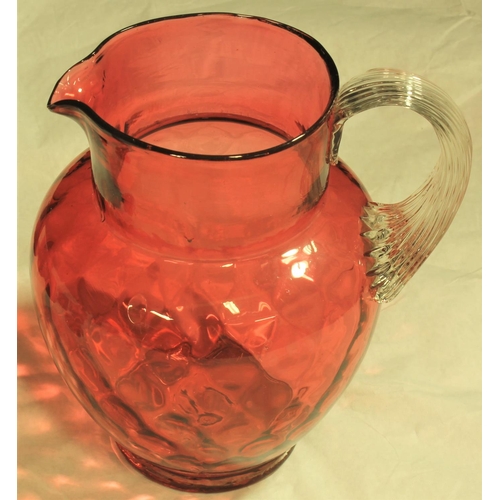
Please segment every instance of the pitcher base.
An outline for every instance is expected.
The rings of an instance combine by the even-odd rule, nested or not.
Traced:
[[[149,479],[168,487],[183,491],[206,493],[212,493],[228,491],[245,487],[261,480],[272,474],[283,464],[293,451],[294,447],[281,455],[269,461],[254,467],[239,470],[226,473],[208,473],[200,475],[195,475],[170,469],[156,464],[134,454],[117,443],[118,448],[129,463],[138,471]]]

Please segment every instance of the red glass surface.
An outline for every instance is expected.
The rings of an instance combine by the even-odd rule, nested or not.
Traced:
[[[79,120],[89,137],[90,149],[64,171],[43,202],[34,233],[33,286],[43,334],[60,372],[82,405],[117,441],[130,462],[149,477],[174,487],[197,491],[215,491],[240,487],[266,476],[282,463],[298,440],[322,417],[349,381],[367,345],[378,306],[370,297],[361,220],[368,196],[344,164],[329,165],[332,130],[332,105],[337,83],[334,65],[318,44],[299,32],[259,19],[217,14],[160,20],[118,33],[63,77],[54,90],[48,106]]]

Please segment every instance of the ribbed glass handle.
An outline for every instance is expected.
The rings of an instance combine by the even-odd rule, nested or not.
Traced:
[[[441,153],[437,164],[424,184],[414,193],[400,203],[388,204],[370,202],[365,208],[365,214],[362,219],[366,226],[363,235],[368,241],[369,250],[367,256],[373,258],[373,264],[368,274],[374,277],[372,284],[377,301],[386,302],[392,300],[418,269],[436,246],[450,225],[464,196],[470,175],[472,148],[469,130],[459,109],[441,89],[417,76],[396,70],[384,69],[374,69],[349,81],[340,91],[336,104],[336,128],[333,144],[333,161],[336,162],[343,125],[348,118],[360,112],[381,106],[399,106],[416,111],[431,123],[438,137]]]

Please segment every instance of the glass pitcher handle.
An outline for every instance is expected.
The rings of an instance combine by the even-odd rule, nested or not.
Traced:
[[[365,213],[362,219],[366,226],[363,235],[367,240],[369,248],[366,255],[374,263],[367,274],[373,277],[374,298],[380,302],[387,302],[393,299],[418,269],[436,246],[450,225],[464,196],[470,175],[472,148],[469,130],[459,109],[441,89],[415,75],[392,69],[374,69],[349,81],[341,89],[336,103],[334,136],[332,153],[335,164],[343,126],[346,120],[359,112],[382,106],[400,106],[417,112],[431,123],[439,140],[441,152],[438,162],[425,183],[414,193],[400,203],[390,204],[370,202],[365,208]]]

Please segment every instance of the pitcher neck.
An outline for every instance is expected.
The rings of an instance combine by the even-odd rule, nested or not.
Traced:
[[[327,183],[332,131],[332,112],[339,82],[336,67],[325,49],[310,36],[294,28],[267,19],[224,13],[206,13],[152,20],[121,31],[111,36],[86,58],[66,72],[56,85],[49,101],[49,109],[76,117],[89,137],[94,181],[104,219],[125,234],[153,247],[171,246],[210,249],[227,249],[251,244],[288,230],[316,205]],[[206,132],[191,134],[192,126],[207,125]]]
[[[252,245],[286,233],[302,221],[318,202],[327,186],[332,128],[327,119],[314,133],[291,147],[258,157],[215,160],[211,157],[195,159],[175,156],[124,143],[118,139],[87,123],[85,127],[89,139],[93,178],[103,221],[139,245],[161,251],[168,248],[204,250],[208,252],[220,252]]]

